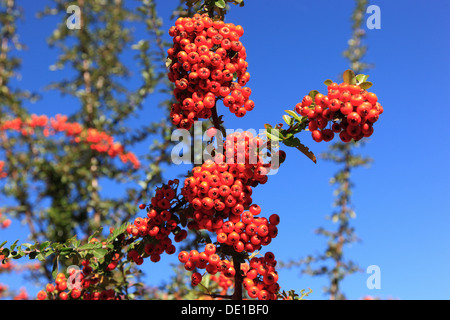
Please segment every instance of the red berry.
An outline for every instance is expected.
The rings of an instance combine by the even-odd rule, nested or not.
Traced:
[[[37,299],[40,300],[45,300],[47,297],[47,293],[44,291],[42,290],[38,292],[37,295]]]

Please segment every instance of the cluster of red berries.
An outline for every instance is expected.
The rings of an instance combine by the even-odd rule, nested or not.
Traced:
[[[223,145],[225,152],[216,154],[214,160],[206,160],[202,165],[193,168],[192,175],[185,180],[181,193],[190,204],[194,210],[190,216],[191,220],[189,226],[191,228],[213,231],[221,226],[224,220],[228,218],[233,222],[239,221],[244,209],[252,204],[252,187],[266,183],[268,178],[269,164],[263,163],[257,151],[262,145],[263,140],[247,132],[241,133],[237,132],[229,135]]]
[[[254,102],[250,99],[251,89],[245,86],[250,79],[250,75],[247,70],[246,51],[240,39],[244,32],[241,26],[219,20],[213,20],[206,14],[196,14],[191,18],[179,18],[169,30],[169,34],[173,39],[173,45],[168,51],[168,58],[170,62],[168,77],[175,86],[173,93],[178,103],[173,105],[170,116],[173,124],[180,128],[189,129],[195,120],[211,118],[217,99],[222,99],[225,106],[238,117],[243,117],[246,113],[254,108]]]
[[[192,275],[191,280],[193,286],[198,285],[202,279],[202,273],[194,270],[199,269],[205,269],[209,274],[214,275],[219,272],[226,278],[230,279],[234,277],[236,272],[235,268],[231,262],[226,258],[222,259],[219,253],[226,257],[226,253],[230,253],[230,248],[236,253],[246,252],[251,253],[262,248],[262,246],[268,245],[278,234],[277,226],[280,220],[278,214],[273,214],[267,219],[263,217],[253,217],[260,214],[261,209],[257,204],[252,204],[248,211],[244,211],[240,217],[239,221],[233,222],[229,220],[220,224],[214,231],[217,236],[217,246],[213,243],[206,244],[204,251],[200,252],[194,249],[189,252],[185,251],[180,252],[178,256],[180,262],[184,263],[185,269],[189,271],[195,271]],[[277,291],[277,286],[271,284],[275,284],[278,276],[268,272],[274,272],[275,261],[272,253],[265,255],[265,260],[252,259],[253,263],[250,266],[257,271],[249,272],[247,278],[255,282],[250,282],[258,285],[256,291],[252,287],[252,291],[257,293],[253,298],[263,299],[274,298],[273,293]],[[257,276],[265,277],[267,273],[269,279],[275,278],[275,282],[265,281],[258,281]],[[262,291],[261,296],[258,295],[258,291]]]
[[[265,163],[264,157],[267,153],[266,146],[267,141],[257,136],[254,136],[252,132],[246,131],[240,132],[238,131],[233,133],[228,134],[223,145],[223,156],[219,152],[215,158],[216,163],[220,163],[225,162],[231,165],[236,173],[232,173],[235,175],[246,185],[255,187],[259,184],[265,184],[268,179],[268,174],[271,167],[270,163]]]
[[[228,246],[232,246],[235,252],[239,253],[243,251],[250,253],[260,249],[264,246],[268,245],[278,234],[278,230],[277,226],[280,220],[278,214],[272,214],[268,219],[264,217],[254,217],[261,212],[260,206],[253,204],[249,207],[249,211],[244,211],[239,221],[235,222],[229,220],[223,223],[221,228],[216,230],[218,242]]]
[[[234,267],[230,261],[226,259],[222,259],[216,252],[217,248],[213,243],[207,243],[205,247],[204,251],[200,252],[194,249],[189,251],[181,251],[178,256],[179,261],[184,264],[184,268],[188,271],[193,271],[197,269],[205,269],[209,274],[214,275],[219,272],[224,273],[222,274],[228,278],[233,278],[236,272]],[[193,286],[197,286],[202,280],[202,274],[197,271],[192,273],[191,278],[191,282]]]
[[[221,259],[216,252],[216,248],[214,244],[208,243],[205,247],[204,251],[200,252],[194,249],[189,252],[185,251],[181,251],[178,256],[179,261],[184,264],[185,269],[189,271],[194,271],[191,276],[191,282],[193,286],[197,286],[202,280],[204,275],[197,269],[205,269],[219,285],[222,289],[222,294],[226,293],[228,289],[234,284],[233,279],[236,273],[235,267],[228,259]],[[277,299],[277,293],[279,289],[278,278],[278,274],[275,268],[277,262],[272,252],[268,252],[262,257],[254,257],[250,259],[250,263],[241,263],[240,268],[243,278],[243,286],[247,291],[249,297],[261,300],[273,300]]]
[[[297,104],[295,109],[298,114],[308,117],[309,123],[307,128],[311,131],[312,137],[316,142],[329,141],[333,139],[335,134],[339,134],[340,139],[344,142],[358,141],[364,137],[370,137],[374,131],[373,126],[383,112],[383,107],[379,104],[377,96],[373,93],[363,89],[359,85],[344,83],[332,83],[328,85],[328,95],[317,93],[314,98],[308,95],[303,98],[302,102]],[[329,122],[334,122],[329,128]]]
[[[99,281],[98,277],[92,274],[92,268],[89,264],[89,260],[83,260],[82,263],[83,267],[81,271],[74,269],[71,270],[68,278],[63,272],[57,274],[55,281],[55,283],[50,283],[46,285],[45,290],[42,290],[37,293],[37,299],[40,300],[97,300],[116,300],[120,299],[113,289],[101,289],[95,288]],[[71,280],[72,286],[68,285]]]
[[[177,250],[169,237],[173,233],[175,242],[179,242],[183,240],[187,237],[187,231],[182,229],[178,225],[178,219],[172,214],[170,210],[174,202],[178,185],[178,180],[171,180],[156,190],[155,195],[151,200],[150,205],[142,204],[138,207],[141,209],[147,209],[147,217],[142,218],[138,216],[134,221],[134,223],[127,226],[127,232],[134,237],[144,239],[144,245],[141,255],[137,249],[133,249],[128,252],[128,258],[134,261],[138,265],[142,264],[145,257],[150,257],[151,262],[158,262],[162,253],[173,254]]]
[[[237,132],[228,135],[223,145],[223,153],[215,154],[214,160],[207,160],[200,166],[194,167],[192,175],[185,180],[181,193],[194,210],[186,215],[190,220],[187,228],[199,230],[205,229],[216,234],[217,242],[207,244],[203,253],[196,250],[182,251],[179,255],[179,260],[183,263],[186,270],[193,272],[191,280],[194,287],[202,281],[202,275],[197,269],[205,269],[209,274],[214,275],[220,271],[222,279],[232,279],[236,273],[235,266],[226,258],[230,253],[237,254],[244,252],[251,253],[269,244],[278,234],[279,215],[274,214],[267,218],[258,216],[261,212],[260,206],[252,203],[252,187],[266,183],[271,165],[264,163],[263,158],[264,141],[249,132]],[[251,280],[255,280],[252,290],[257,293],[252,297],[260,299],[272,299],[276,288],[275,281],[271,283],[270,290],[266,282],[256,279],[257,275],[265,275],[262,271],[254,276]],[[252,278],[253,271],[248,275]]]
[[[58,133],[64,133],[76,143],[87,143],[91,149],[101,153],[106,153],[112,158],[119,157],[123,163],[131,163],[136,168],[140,168],[140,162],[134,153],[125,151],[121,143],[114,141],[114,138],[104,132],[99,131],[91,128],[86,129],[80,124],[76,122],[68,122],[68,117],[64,115],[57,115],[53,118],[49,118],[45,115],[37,115],[33,114],[29,119],[23,120],[19,118],[3,121],[0,125],[0,130],[4,131],[8,130],[20,132],[24,136],[34,134],[36,128],[42,128],[45,137]],[[0,163],[0,178],[4,176],[3,169],[4,163]]]
[[[234,167],[225,163],[217,164],[213,161],[207,160],[203,165],[193,168],[193,176],[187,178],[181,191],[184,197],[190,204],[194,210],[188,217],[192,219],[187,226],[191,229],[205,229],[212,231],[220,227],[225,219],[229,218],[234,221],[240,219],[240,215],[244,212],[244,208],[248,206],[252,203],[252,188],[246,185],[237,177],[233,173],[237,174],[237,171],[233,170]]]
[[[278,274],[275,268],[277,262],[273,253],[267,251],[263,257],[253,257],[250,261],[249,269],[244,272],[243,286],[247,291],[249,297],[261,300],[277,300],[277,293],[279,289],[278,278]]]

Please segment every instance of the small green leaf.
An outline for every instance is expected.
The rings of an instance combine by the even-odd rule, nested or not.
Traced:
[[[4,241],[0,246],[1,249],[7,242],[8,241]]]
[[[107,241],[110,242],[116,239],[117,237],[125,232],[127,227],[130,223],[128,222],[123,224],[119,227],[114,229],[112,233],[108,236]]]
[[[102,244],[100,243],[88,243],[86,244],[85,244],[79,247],[78,250],[90,250],[98,248],[101,248]]]
[[[266,130],[266,135],[270,140],[275,141],[279,141],[283,140],[281,139],[280,138],[276,136],[271,134],[272,133],[268,133]]]
[[[362,89],[366,90],[370,88],[370,87],[374,84],[368,81],[366,81],[364,82],[359,85]]]
[[[286,124],[290,126],[293,122],[293,118],[291,118],[291,117],[287,115],[283,115],[282,117]]]
[[[16,247],[19,240],[17,240],[10,246],[10,250],[13,251]]]
[[[327,86],[331,85],[333,82],[332,80],[328,79],[324,81],[324,84]]]
[[[299,139],[295,137],[291,137],[291,138],[283,140],[283,142],[286,146],[291,147],[295,147],[299,146],[301,142],[300,141]]]
[[[54,253],[55,252],[51,249],[48,249],[48,250],[44,252],[44,257],[46,258],[50,256],[50,255]]]
[[[60,255],[66,256],[67,255],[68,255],[74,251],[73,248],[65,248],[60,251]]]
[[[356,80],[354,72],[351,70],[346,70],[343,75],[343,79],[345,83],[352,84],[356,84]]]
[[[276,141],[280,141],[284,139],[283,135],[281,133],[278,129],[274,129],[270,128],[265,130],[267,137],[271,140]],[[275,134],[271,133],[273,132],[277,132]]]
[[[319,93],[319,91],[315,90],[311,90],[313,91],[310,91],[308,95],[313,99],[314,102],[315,95]]]
[[[356,76],[357,85],[358,84],[360,84],[364,82],[368,79],[369,75],[360,74]]]
[[[289,114],[291,116],[296,120],[301,123],[302,121],[302,117],[299,116],[295,111],[289,110],[285,110],[285,112]]]
[[[215,1],[215,6],[219,8],[224,9],[226,6],[226,4],[224,0],[219,0]]]
[[[103,227],[101,227],[93,233],[88,239],[88,242],[90,242],[93,238],[97,236],[103,231]]]
[[[104,249],[97,249],[93,251],[93,255],[98,259],[102,259],[108,252],[108,250]]]
[[[24,247],[26,247],[24,248],[30,249],[33,245],[29,243],[24,243],[20,245]]]
[[[50,241],[47,241],[43,242],[40,246],[40,251],[42,251],[50,245]]]

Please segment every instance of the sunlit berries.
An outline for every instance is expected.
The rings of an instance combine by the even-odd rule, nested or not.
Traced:
[[[378,101],[377,96],[373,93],[363,89],[358,85],[352,85],[345,83],[332,83],[327,86],[328,94],[324,95],[320,93],[316,93],[313,97],[308,95],[303,98],[301,103],[297,104],[295,108],[296,112],[301,115],[308,118],[308,128],[314,141],[318,142],[325,141],[331,141],[336,134],[343,142],[358,141],[364,137],[370,137],[374,131],[373,126],[383,112],[383,108]]]
[[[180,228],[178,219],[170,211],[174,202],[178,185],[178,180],[171,180],[156,190],[154,198],[152,197],[149,205],[141,204],[138,206],[142,210],[147,209],[147,217],[138,217],[134,219],[133,223],[129,224],[126,230],[129,235],[138,238],[142,238],[143,242],[143,249],[141,254],[135,249],[128,251],[128,259],[133,261],[139,265],[143,263],[144,257],[149,257],[152,262],[157,262],[161,259],[161,254],[165,253],[169,255],[175,253],[176,249],[171,238],[169,236],[173,233],[173,240],[178,243],[187,237],[187,231]]]
[[[277,262],[273,253],[267,251],[263,257],[255,257],[250,260],[249,268],[245,273],[243,281],[243,285],[247,292],[250,298],[253,298],[261,300],[273,300],[277,299],[277,293],[279,289],[278,278],[278,274],[275,268]]]
[[[242,117],[254,108],[254,102],[250,99],[251,89],[245,86],[250,79],[250,75],[247,70],[246,51],[240,39],[244,32],[242,27],[220,21],[214,21],[205,14],[196,14],[192,17],[179,18],[169,30],[169,34],[173,39],[173,45],[168,51],[168,61],[169,67],[168,78],[175,86],[173,93],[177,103],[173,104],[170,115],[172,123],[179,128],[189,129],[197,119],[209,119],[212,115],[212,110],[216,105],[216,100],[223,100],[224,106],[237,116]]]

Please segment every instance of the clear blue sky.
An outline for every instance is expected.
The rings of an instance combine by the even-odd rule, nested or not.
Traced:
[[[450,3],[446,1],[374,0],[381,10],[381,30],[368,30],[365,42],[369,47],[365,61],[376,65],[368,72],[374,85],[371,90],[377,94],[385,111],[376,124],[374,134],[360,152],[375,159],[371,169],[355,169],[352,178],[356,185],[352,198],[358,217],[351,222],[362,241],[345,250],[347,257],[355,261],[365,270],[371,264],[381,268],[381,290],[369,290],[366,286],[367,273],[352,275],[343,282],[342,289],[349,299],[358,299],[366,295],[403,299],[450,299],[450,192],[449,145],[450,127],[446,120],[450,115],[449,79],[450,63],[449,25]],[[225,123],[228,128],[259,129],[266,123],[279,123],[284,110],[293,108],[311,89],[324,90],[323,80],[334,79],[349,66],[341,54],[346,48],[351,32],[350,16],[354,8],[354,0],[260,1],[246,1],[245,8],[232,7],[225,20],[244,26],[245,33],[242,40],[247,50],[252,94],[257,107],[240,120],[225,110]],[[278,237],[267,247],[280,260],[296,259],[325,249],[324,239],[313,233],[320,226],[333,227],[324,217],[332,212],[333,188],[327,182],[338,168],[334,165],[320,160],[315,164],[295,150],[287,150],[287,159],[277,175],[269,177],[269,183],[254,189],[254,202],[260,204],[265,216],[278,212],[281,218]],[[68,99],[42,89],[56,76],[47,67],[55,61],[55,51],[48,51],[45,40],[55,26],[55,19],[34,20],[33,14],[45,1],[18,1],[28,14],[19,29],[20,38],[29,48],[23,54],[22,79],[17,85],[42,93],[44,99],[29,108],[35,112],[53,114],[70,110]],[[323,299],[322,288],[327,279],[300,276],[297,269],[280,270],[280,284],[284,290],[313,288],[311,299]],[[147,260],[143,266],[150,284],[159,284],[171,275],[169,264],[177,261],[175,256],[165,255],[157,265]],[[169,18],[172,8],[178,1],[156,1],[166,29],[172,24]],[[0,233],[0,240],[15,240],[19,234],[26,237],[26,232],[15,225]],[[326,143],[315,144],[306,132],[302,141],[318,154],[326,150]],[[149,100],[140,119],[149,119],[156,102]],[[26,284],[21,279],[0,277],[0,281],[19,287]],[[167,172],[166,177],[185,171],[190,167],[181,165]]]

